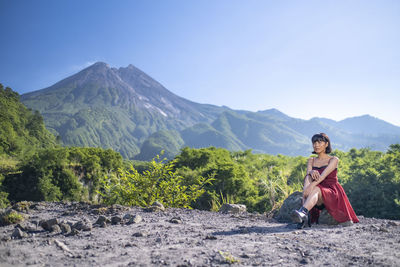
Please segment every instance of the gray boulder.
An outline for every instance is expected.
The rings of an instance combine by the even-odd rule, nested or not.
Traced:
[[[86,219],[84,219],[80,221],[79,221],[73,225],[73,229],[75,229],[81,231],[81,230],[84,231],[91,231],[92,229],[92,224],[89,220],[85,218]]]
[[[71,226],[69,224],[65,223],[60,223],[59,225],[61,230],[63,234],[67,234],[71,232]]]
[[[296,209],[299,209],[302,205],[302,192],[297,191],[293,193],[286,199],[285,199],[281,207],[277,213],[275,214],[274,218],[280,222],[284,222],[287,223],[292,222],[291,217],[291,212]]]
[[[120,224],[122,221],[122,217],[120,216],[115,216],[111,217],[111,224],[113,225]]]
[[[20,239],[24,237],[26,237],[29,235],[23,231],[18,227],[16,227],[13,232],[11,236],[12,238],[16,239]]]
[[[284,222],[288,223],[292,222],[291,217],[291,212],[296,209],[299,209],[302,205],[302,192],[297,191],[293,193],[292,193],[283,203],[279,211],[275,214],[274,218],[280,222]],[[330,215],[326,209],[323,209],[320,213],[319,220],[319,224],[334,225],[338,225],[339,223]],[[339,224],[345,226],[346,226],[350,223],[342,223],[344,224]]]
[[[40,226],[45,230],[47,231],[51,231],[52,230],[52,226],[58,224],[59,222],[57,218],[52,218],[54,219],[45,220],[40,222]]]
[[[164,206],[161,202],[157,201],[155,201],[152,205],[144,209],[145,211],[150,212],[165,211],[165,207]]]
[[[142,221],[142,217],[139,215],[135,215],[130,217],[128,222],[126,223],[129,224],[136,224],[141,222]]]
[[[106,217],[107,216],[101,215],[100,215],[95,223],[96,224],[100,225],[102,227],[106,227],[104,226],[108,223],[111,223],[111,220]]]
[[[246,212],[247,209],[245,205],[241,204],[223,204],[219,210],[219,212],[224,213],[228,213],[235,214],[239,213]]]

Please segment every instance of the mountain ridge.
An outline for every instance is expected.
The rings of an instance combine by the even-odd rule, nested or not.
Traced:
[[[128,158],[148,159],[151,155],[164,148],[170,148],[170,157],[182,146],[202,147],[207,146],[216,146],[234,150],[252,149],[256,152],[264,153],[294,155],[305,155],[310,149],[309,139],[313,133],[326,132],[335,144],[334,148],[347,150],[353,147],[368,147],[379,150],[386,149],[390,142],[400,142],[400,128],[389,123],[369,115],[349,118],[339,121],[316,117],[309,120],[293,118],[274,108],[255,112],[243,110],[233,110],[228,107],[197,103],[178,96],[167,89],[154,79],[130,63],[127,67],[113,68],[103,62],[98,62],[62,80],[49,87],[22,95],[20,100],[29,108],[37,110],[43,115],[47,127],[54,133],[60,135],[65,145],[90,146],[99,146],[116,150]],[[148,154],[144,149],[153,152]]]

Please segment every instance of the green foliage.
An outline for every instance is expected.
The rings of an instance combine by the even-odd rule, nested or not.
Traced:
[[[352,150],[348,152],[346,165],[348,165],[347,173],[344,173],[346,182],[344,187],[352,205],[357,214],[363,215],[368,217],[372,217],[394,219],[400,219],[400,166],[399,162],[400,154],[399,144],[391,145],[387,153],[372,151],[368,149]]]
[[[1,221],[1,225],[6,225],[19,223],[23,221],[25,219],[23,215],[15,211],[11,211],[10,213],[6,214],[3,215],[0,221]]]
[[[106,150],[99,148],[80,148],[72,147],[70,148],[55,148],[39,150],[20,167],[18,172],[8,174],[5,178],[4,185],[8,193],[11,200],[55,201],[62,200],[95,200],[100,183],[100,178],[110,171],[116,169],[120,168],[124,165],[120,154],[111,150]]]
[[[173,170],[174,166],[174,161],[167,163],[163,163],[158,156],[150,162],[148,169],[141,174],[133,166],[128,170],[121,169],[117,172],[113,172],[106,176],[102,180],[102,186],[99,192],[102,202],[109,204],[113,204],[117,203],[125,205],[138,206],[149,206],[157,200],[167,207],[179,207],[190,208],[190,204],[202,195],[205,191],[204,186],[212,180],[201,177],[198,178],[196,183],[186,185],[182,176]]]
[[[45,129],[42,116],[37,111],[33,112],[25,107],[20,101],[19,94],[13,91],[8,87],[4,88],[2,84],[0,84],[0,155],[5,154],[19,158],[32,154],[32,150],[37,148],[54,147],[56,142],[54,136]]]
[[[257,191],[254,180],[250,178],[243,165],[237,163],[231,156],[230,152],[224,149],[219,149],[214,147],[199,149],[191,149],[186,147],[182,149],[181,154],[176,157],[176,167],[181,175],[185,177],[188,182],[195,180],[197,176],[206,177],[212,176],[215,179],[212,184],[208,184],[205,188],[207,192],[199,198],[192,206],[201,209],[212,209],[212,203],[222,202],[228,195],[233,201],[245,204],[251,209],[257,200]]]

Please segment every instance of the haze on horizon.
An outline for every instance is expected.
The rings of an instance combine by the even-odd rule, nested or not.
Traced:
[[[47,87],[67,77],[98,61],[106,62],[113,67],[125,67],[132,64],[148,74],[175,94],[196,102],[227,106],[231,108],[254,111],[275,108],[290,116],[304,119],[323,117],[336,120],[368,114],[400,126],[400,107],[397,103],[400,99],[400,15],[400,1],[394,1],[240,1],[236,0],[202,1],[169,0],[163,1],[53,1],[49,0],[27,1],[18,0],[14,1],[0,0],[0,32],[2,39],[0,54],[0,83],[9,86],[21,94]]]

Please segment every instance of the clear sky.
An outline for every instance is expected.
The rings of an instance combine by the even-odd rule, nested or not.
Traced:
[[[174,93],[195,102],[212,104],[253,111],[275,108],[290,116],[305,119],[322,117],[339,120],[349,117],[370,114],[400,127],[400,1],[377,0],[373,1],[340,1],[196,0],[144,0],[140,1],[60,0],[36,1],[0,0],[0,83],[22,93],[45,88],[97,61],[103,61],[114,67],[125,67],[132,64],[144,71]]]

